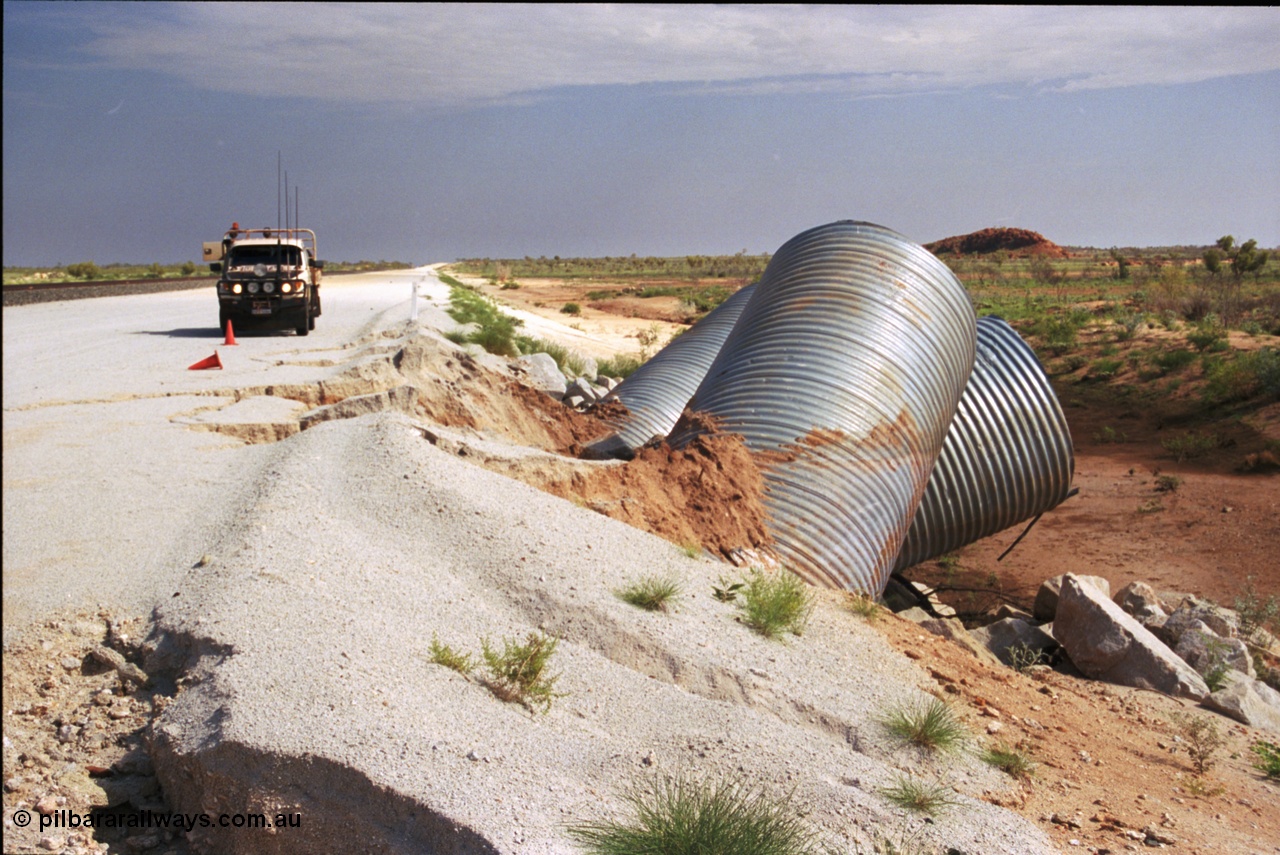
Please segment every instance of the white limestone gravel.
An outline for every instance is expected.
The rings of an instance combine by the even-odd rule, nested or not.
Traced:
[[[147,669],[178,689],[152,731],[154,763],[172,809],[193,812],[301,812],[302,829],[197,831],[196,850],[245,853],[303,851],[573,853],[566,826],[623,814],[622,791],[663,774],[743,778],[792,797],[808,822],[841,851],[904,828],[904,818],[878,791],[907,773],[953,783],[962,803],[924,830],[926,838],[971,854],[1054,852],[1032,823],[978,799],[984,791],[1008,789],[1008,780],[967,753],[939,761],[890,744],[875,718],[893,705],[918,698],[932,680],[829,594],[821,594],[807,632],[784,643],[766,641],[736,621],[734,607],[714,600],[710,590],[729,566],[687,558],[674,545],[476,466],[425,439],[424,424],[392,411],[326,422],[276,443],[246,446],[178,423],[200,407],[232,403],[218,391],[268,383],[316,383],[335,376],[360,347],[392,346],[407,314],[406,278],[386,277],[385,287],[325,295],[329,336],[245,339],[227,372],[183,372],[213,341],[180,335],[138,336],[140,364],[105,378],[85,374],[122,336],[111,324],[175,331],[199,327],[206,309],[198,292],[167,296],[147,322],[84,317],[84,341],[55,352],[37,341],[64,328],[51,304],[5,309],[5,636],[57,605],[80,606],[101,599],[158,610]],[[534,630],[561,638],[553,663],[561,693],[544,716],[499,700],[484,685],[428,661],[432,637],[466,653]],[[616,598],[616,589],[645,575],[680,576],[685,590],[671,614],[642,612]],[[439,310],[423,306],[419,324],[447,324]],[[32,368],[27,381],[14,376],[11,354]],[[59,364],[67,382],[38,388]]]

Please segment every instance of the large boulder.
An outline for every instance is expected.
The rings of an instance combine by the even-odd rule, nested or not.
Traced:
[[[1250,726],[1280,734],[1280,693],[1266,684],[1232,670],[1227,677],[1227,686],[1203,699],[1204,706]]]
[[[1183,633],[1174,651],[1180,657],[1199,673],[1207,678],[1210,673],[1224,664],[1228,668],[1252,678],[1256,677],[1251,655],[1244,642],[1236,638],[1224,639],[1206,629],[1192,629]]]
[[[1053,636],[1036,626],[1018,618],[1006,618],[969,632],[972,637],[1005,664],[1014,667],[1022,667],[1032,663],[1028,660],[1036,658],[1037,653],[1046,655],[1059,646]]]
[[[1166,618],[1167,614],[1156,591],[1147,583],[1136,581],[1125,586],[1113,597],[1113,601],[1129,614],[1145,624],[1150,619]]]
[[[1059,599],[1059,593],[1066,574],[1045,580],[1038,591],[1033,607],[1033,614],[1037,621],[1045,622],[1054,620]],[[1086,575],[1081,575],[1074,577],[1086,584],[1091,585],[1103,593],[1104,597],[1110,597],[1110,583],[1105,577]]]
[[[1177,697],[1187,697],[1199,701],[1210,693],[1199,674],[1099,590],[1068,573],[1062,581],[1053,632],[1075,666],[1086,676],[1122,685],[1156,690]]]
[[[513,362],[513,368],[526,374],[528,384],[557,400],[563,398],[566,392],[567,384],[563,374],[552,357],[548,353],[540,352],[521,356]]]
[[[1239,620],[1235,612],[1193,597],[1189,597],[1164,620],[1156,619],[1143,622],[1159,639],[1172,648],[1178,645],[1184,633],[1206,627],[1214,634],[1222,638],[1233,638],[1238,634]]]

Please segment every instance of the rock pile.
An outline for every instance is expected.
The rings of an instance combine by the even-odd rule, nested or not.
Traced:
[[[1059,651],[1086,677],[1190,699],[1246,725],[1280,733],[1280,692],[1274,687],[1279,670],[1265,666],[1265,657],[1276,655],[1277,640],[1263,629],[1250,629],[1250,638],[1243,638],[1239,613],[1193,596],[1157,591],[1144,582],[1133,582],[1112,596],[1107,578],[1066,574],[1047,579],[1039,588],[1031,616],[1005,606],[989,625],[964,632],[963,641],[957,636],[958,619],[938,616],[925,592],[916,587],[924,602],[899,612],[936,634],[955,639],[1020,670],[1052,662]],[[1267,669],[1261,674],[1254,657]]]

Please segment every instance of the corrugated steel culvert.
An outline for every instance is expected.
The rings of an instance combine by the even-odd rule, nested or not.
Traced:
[[[616,425],[617,433],[593,444],[587,450],[587,456],[598,457],[626,456],[656,436],[664,438],[675,425],[688,402],[704,378],[755,289],[755,283],[742,288],[663,349],[614,389],[605,400],[619,400],[627,407],[629,415]]]
[[[949,552],[1042,513],[1064,501],[1070,492],[1074,468],[1073,448],[1066,419],[1039,360],[1014,329],[999,317],[984,317],[977,321],[977,351],[975,364],[895,567],[901,569]]]
[[[811,583],[879,594],[886,585],[974,363],[977,325],[966,292],[948,268],[928,251],[891,230],[869,223],[842,221],[806,231],[785,244],[775,255],[688,407],[713,416],[721,430],[742,435],[750,449],[772,459],[765,469],[767,511],[779,554],[794,571]],[[677,426],[668,441],[677,448],[691,440],[699,428]]]

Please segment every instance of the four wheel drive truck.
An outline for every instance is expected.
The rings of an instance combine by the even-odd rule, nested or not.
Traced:
[[[306,336],[315,326],[315,319],[321,314],[320,283],[324,263],[316,258],[316,237],[313,230],[298,228],[267,228],[243,229],[235,222],[219,242],[204,242],[203,255],[212,272],[220,274],[217,289],[220,329],[225,331],[229,320],[233,322],[233,328],[251,329],[294,329],[299,336]]]

